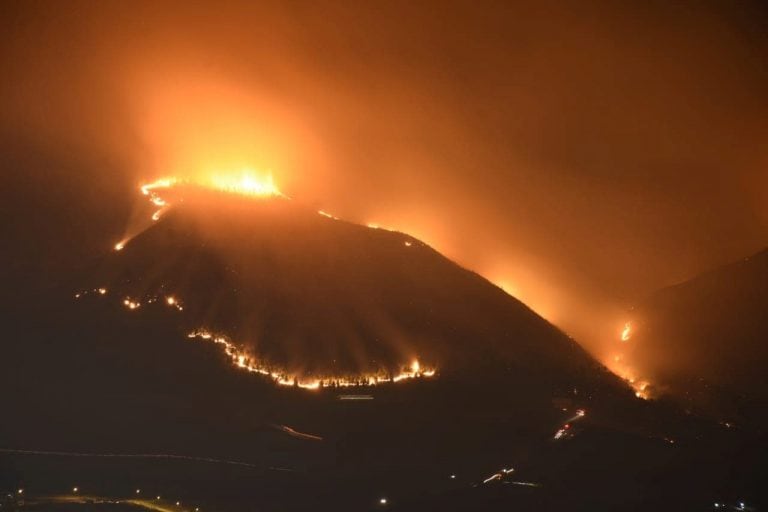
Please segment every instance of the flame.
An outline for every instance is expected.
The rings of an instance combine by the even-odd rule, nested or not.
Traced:
[[[150,200],[155,206],[162,207],[170,204],[160,194],[163,189],[169,189],[179,185],[193,185],[220,191],[259,197],[281,197],[286,198],[287,196],[281,192],[275,183],[272,174],[268,172],[260,174],[247,168],[237,173],[220,172],[197,176],[192,178],[164,177],[151,182],[142,184],[140,188],[143,195],[149,196]]]
[[[636,397],[646,400],[652,398],[650,385],[649,381],[638,376],[636,371],[630,364],[626,356],[622,353],[615,353],[605,364],[610,370],[628,383],[634,391]],[[626,322],[620,334],[620,343],[627,343],[633,335],[632,322]]]
[[[177,180],[176,178],[162,178],[153,182],[144,184],[140,187],[142,194],[151,196],[151,199],[154,203],[156,195],[153,191],[156,189],[165,188],[169,188],[176,184]],[[163,201],[160,198],[159,201]]]
[[[322,216],[329,218],[333,220],[339,220],[339,218],[323,210],[318,210],[317,213]]]
[[[131,298],[125,298],[123,302],[124,306],[130,310],[134,310],[139,308],[142,305],[138,302],[130,299]]]
[[[223,192],[240,194],[253,197],[262,198],[277,197],[287,199],[291,199],[281,192],[275,183],[271,173],[257,173],[248,167],[237,173],[226,173],[220,172],[202,175],[192,178],[168,177],[159,178],[154,181],[141,184],[139,188],[141,194],[148,197],[150,203],[156,208],[151,216],[151,221],[156,223],[172,204],[169,200],[161,195],[164,190],[168,190],[180,185],[191,185]],[[121,251],[126,245],[137,233],[128,234],[114,246],[114,251]],[[320,214],[337,220],[339,219],[321,211]]]
[[[290,374],[285,371],[270,367],[258,361],[223,335],[212,333],[204,329],[199,329],[188,333],[188,338],[192,339],[196,338],[213,341],[214,343],[222,346],[225,353],[230,359],[235,367],[253,373],[257,373],[271,378],[275,384],[282,386],[293,386],[307,390],[317,390],[330,387],[349,387],[372,386],[390,382],[394,383],[409,379],[433,377],[437,371],[433,368],[423,369],[418,360],[414,360],[408,368],[395,375],[391,375],[382,370],[376,373],[364,373],[344,376],[334,375],[306,378]]]
[[[213,175],[208,179],[208,186],[217,190],[228,192],[260,197],[285,197],[275,184],[271,174],[267,174],[263,176],[256,175],[253,171],[246,169],[238,175],[219,174]],[[207,184],[202,183],[203,187]]]
[[[625,323],[624,327],[621,333],[621,339],[624,343],[625,342],[629,340],[632,334],[631,324],[632,323],[629,322]]]

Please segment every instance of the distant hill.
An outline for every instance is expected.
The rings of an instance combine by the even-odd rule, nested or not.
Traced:
[[[768,389],[765,383],[765,369],[768,364],[768,249],[743,260],[714,270],[677,285],[660,290],[633,310],[632,358],[642,367],[657,369],[653,377],[658,384],[690,402],[714,412],[764,420],[768,418],[765,412]]]

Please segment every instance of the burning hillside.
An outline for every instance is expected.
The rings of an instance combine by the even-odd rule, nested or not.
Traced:
[[[520,366],[539,364],[538,359],[548,359],[556,374],[593,364],[577,346],[519,302],[481,278],[456,266],[422,243],[402,233],[350,224],[322,211],[306,210],[283,194],[271,179],[245,172],[233,178],[215,177],[196,179],[165,178],[140,186],[146,212],[136,227],[93,267],[77,297],[113,301],[139,317],[146,308],[164,307],[189,338],[217,343],[236,367],[272,379],[275,383],[313,389],[320,387],[370,385],[435,376],[438,368],[454,368],[499,352]]]

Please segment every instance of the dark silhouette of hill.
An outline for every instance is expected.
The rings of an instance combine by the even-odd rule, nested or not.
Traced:
[[[715,496],[751,498],[759,485],[750,477],[761,462],[749,454],[751,440],[680,414],[666,402],[644,402],[560,331],[496,287],[407,235],[328,219],[284,201],[255,201],[207,193],[170,211],[118,252],[103,255],[48,287],[37,287],[6,303],[2,311],[3,353],[0,362],[0,448],[103,454],[165,454],[248,463],[248,467],[180,460],[105,459],[0,452],[0,482],[22,483],[41,492],[61,492],[74,484],[116,496],[140,488],[202,504],[202,510],[377,510],[384,495],[395,509],[501,510],[514,506],[527,511],[575,506],[594,510],[683,509],[708,503]],[[186,337],[190,330],[201,327],[223,331],[266,359],[300,373],[367,371],[370,365],[399,366],[415,357],[438,368],[437,376],[366,388],[307,390],[275,385],[268,379],[236,369],[217,345]],[[540,484],[524,496],[481,483],[490,474],[513,465],[520,480]],[[565,440],[552,439],[567,421],[573,423]],[[372,400],[340,400],[340,394],[368,394]],[[162,301],[170,294],[180,301],[182,312]],[[137,310],[124,307],[126,297],[141,303]],[[579,408],[587,414],[573,420]]]
[[[82,290],[107,289],[106,300],[130,300],[145,304],[150,300],[171,297],[184,306],[180,316],[189,330],[201,328],[225,334],[267,362],[300,374],[339,374],[370,371],[382,366],[392,372],[415,359],[448,372],[495,359],[522,373],[532,368],[567,392],[595,375],[596,363],[573,341],[517,300],[479,276],[456,265],[426,245],[402,233],[373,229],[321,216],[282,199],[256,200],[229,194],[194,191],[156,223],[130,241],[123,250],[106,255],[83,277]],[[604,386],[618,386],[617,380],[603,375]]]
[[[660,290],[635,309],[632,314],[634,321],[632,344],[635,348],[632,358],[641,366],[656,369],[655,380],[669,391],[682,397],[691,404],[721,415],[727,420],[736,417],[765,424],[768,392],[765,382],[765,369],[768,362],[768,249],[746,259],[714,270],[677,285]]]

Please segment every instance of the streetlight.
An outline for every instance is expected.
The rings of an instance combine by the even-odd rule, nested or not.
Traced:
[[[75,486],[74,488],[73,486],[72,492],[74,493],[78,493],[79,489],[79,488]]]
[[[382,505],[386,505],[388,502],[387,498],[382,497],[381,499],[380,497],[379,503]]]

